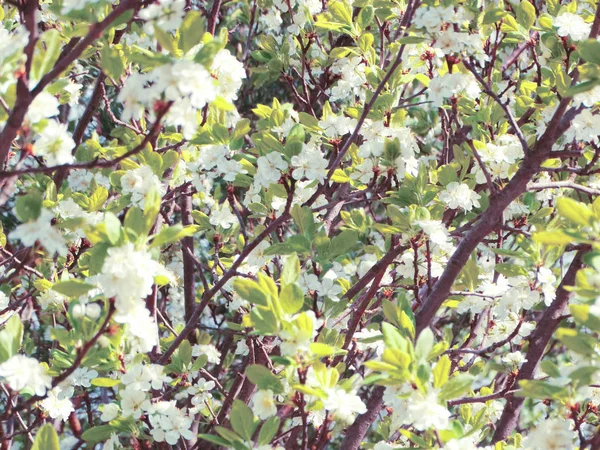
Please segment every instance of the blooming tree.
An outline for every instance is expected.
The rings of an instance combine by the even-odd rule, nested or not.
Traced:
[[[600,110],[600,5],[597,1],[483,0],[7,0],[2,3],[0,35],[0,449],[346,449],[444,448],[449,449],[600,449]]]

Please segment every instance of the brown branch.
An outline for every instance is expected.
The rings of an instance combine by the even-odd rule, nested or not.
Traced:
[[[532,379],[544,354],[544,350],[563,317],[563,312],[567,306],[571,294],[566,288],[574,283],[576,275],[583,264],[583,256],[588,250],[580,250],[576,254],[569,268],[563,278],[557,290],[555,299],[552,303],[544,312],[536,327],[528,339],[529,347],[525,357],[526,361],[519,371],[516,382]],[[514,430],[518,423],[521,409],[525,399],[524,397],[513,397],[508,399],[492,440],[493,443],[505,440]]]
[[[109,26],[119,17],[125,12],[135,6],[138,0],[124,0],[108,14],[105,19],[92,25],[88,34],[75,45],[68,53],[58,60],[52,69],[42,77],[38,84],[30,92],[25,81],[18,83],[22,86],[17,91],[17,100],[12,112],[8,118],[5,126],[0,135],[0,165],[4,164],[7,160],[12,143],[21,127],[28,109],[35,97],[41,93],[47,85],[51,83],[57,77],[87,49],[94,41],[98,39]],[[27,2],[32,5],[38,2]]]
[[[348,429],[340,448],[346,450],[356,450],[360,448],[363,439],[371,425],[375,420],[380,412],[383,404],[383,395],[385,390],[385,386],[378,386],[373,389],[366,405],[367,407],[367,412],[358,416],[352,425]]]
[[[229,269],[215,284],[212,289],[204,292],[200,303],[196,305],[192,314],[183,329],[167,350],[161,357],[158,362],[160,364],[165,364],[184,339],[196,328],[198,320],[209,302],[237,272],[237,268],[241,265],[251,252],[265,239],[280,226],[284,224],[290,217],[289,209],[290,210],[293,197],[293,190],[290,190],[284,211],[281,215],[274,220],[251,242],[245,247]]]
[[[569,128],[572,120],[578,112],[578,108],[565,112],[570,101],[569,97],[562,99],[546,131],[524,159],[518,170],[503,190],[491,197],[489,206],[459,244],[449,260],[444,271],[435,284],[416,316],[416,327],[417,335],[430,324],[434,316],[448,296],[455,280],[477,246],[490,233],[496,229],[502,218],[504,210],[527,189],[527,185],[538,170],[542,162],[550,156],[552,147],[557,138]]]

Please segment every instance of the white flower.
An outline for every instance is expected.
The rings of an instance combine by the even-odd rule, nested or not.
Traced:
[[[228,229],[232,227],[237,222],[237,218],[235,214],[233,214],[231,209],[228,204],[223,203],[219,209],[215,208],[211,212],[209,220],[210,224],[216,226],[220,226],[224,229]]]
[[[417,9],[413,21],[413,23],[416,28],[424,28],[431,33],[438,31],[443,22],[448,21],[448,11],[452,8],[426,7]]]
[[[558,28],[557,33],[561,37],[570,36],[573,40],[578,41],[586,39],[589,37],[591,29],[591,24],[585,22],[583,18],[579,15],[568,12],[565,11],[555,18],[553,25]]]
[[[448,28],[448,29],[440,33],[436,41],[433,45],[434,48],[438,48],[442,50],[445,54],[456,53],[461,51],[462,47],[462,42],[463,34],[454,32],[452,28]]]
[[[80,367],[75,370],[71,376],[72,385],[74,386],[91,387],[91,380],[97,377],[99,373],[95,370],[91,370],[85,367]]]
[[[192,396],[191,401],[192,405],[196,406],[198,411],[202,409],[206,406],[204,402],[212,398],[211,392],[215,386],[215,381],[208,381],[203,378],[199,378],[196,384],[188,388],[186,391],[187,394]]]
[[[10,304],[10,300],[8,296],[2,291],[0,291],[0,311],[2,311],[7,308],[8,308]],[[0,315],[0,324],[4,323],[13,313],[13,311],[8,311],[4,314]]]
[[[506,355],[502,357],[502,361],[506,364],[510,365],[519,366],[523,363],[527,361],[524,356],[520,351],[516,351],[514,352],[510,352],[506,354]]]
[[[56,165],[73,163],[74,159],[72,151],[75,147],[75,143],[67,130],[67,126],[52,119],[40,134],[34,145],[35,155],[44,157],[47,164],[51,166]]]
[[[72,392],[64,391],[58,386],[49,391],[46,398],[41,403],[42,408],[47,412],[50,417],[64,422],[74,410],[73,405],[69,397]]]
[[[26,29],[23,25],[18,25],[10,31],[4,27],[0,27],[0,60],[3,60],[12,55],[22,50],[26,45],[28,41],[28,33]]]
[[[118,101],[123,103],[124,108],[121,114],[121,118],[123,121],[136,120],[140,120],[143,114],[145,105],[149,102],[149,95],[147,91],[144,87],[148,80],[147,75],[138,73],[132,73],[126,80],[117,97]]]
[[[273,393],[271,390],[260,390],[255,393],[253,399],[252,410],[256,416],[258,416],[261,420],[265,420],[270,417],[277,413],[277,408],[275,404]]]
[[[326,136],[331,137],[340,137],[344,135],[353,131],[356,126],[357,122],[355,119],[350,118],[343,116],[337,116],[331,115],[324,120],[319,121],[319,125],[324,131]]]
[[[186,0],[156,0],[138,13],[140,18],[147,21],[155,21],[160,28],[165,31],[173,31],[179,28],[183,20],[185,13]],[[146,32],[149,33],[149,29],[145,28]]]
[[[553,272],[549,269],[545,267],[538,268],[537,278],[541,286],[544,297],[544,301],[547,307],[552,303],[555,298],[556,290],[554,286],[557,280]]]
[[[317,293],[321,296],[326,296],[336,303],[340,300],[338,296],[342,291],[342,287],[336,282],[337,278],[336,274],[333,270],[329,270],[323,277],[319,285],[316,289]]]
[[[451,182],[446,187],[439,195],[439,199],[448,205],[449,209],[455,209],[462,208],[466,211],[470,211],[475,207],[481,206],[478,200],[482,197],[472,190],[465,183]]]
[[[192,425],[192,419],[176,407],[174,402],[161,401],[153,405],[150,411],[150,422],[152,426],[151,434],[157,442],[166,442],[171,445],[175,445],[181,438],[186,439],[190,439],[194,436],[190,429]]]
[[[49,253],[53,255],[57,253],[63,256],[67,254],[66,242],[62,235],[51,224],[51,220],[55,217],[48,209],[42,209],[40,215],[37,219],[20,225],[13,230],[8,236],[12,239],[20,239],[24,246],[32,247],[37,240]]]
[[[100,418],[103,422],[109,422],[116,418],[118,416],[119,412],[119,406],[115,403],[109,403],[103,405],[102,414]]]
[[[336,420],[348,425],[354,422],[355,414],[364,414],[367,410],[366,406],[358,395],[346,392],[344,389],[337,387],[327,390],[327,398],[323,402],[324,408],[332,413]]]
[[[292,176],[297,180],[302,180],[304,177],[311,181],[316,180],[321,182],[325,179],[328,162],[319,150],[313,147],[303,144],[303,148],[301,153],[292,157],[291,162],[293,167]]]
[[[286,170],[288,166],[287,162],[282,157],[280,153],[272,152],[260,157],[257,160],[257,171],[255,177],[256,182],[263,186],[268,188],[271,183],[277,183],[281,177],[281,171]]]
[[[51,377],[47,375],[45,369],[35,358],[31,358],[24,355],[16,354],[0,365],[0,377],[4,378],[6,383],[15,391],[20,391],[26,389],[30,389],[37,395],[44,395],[51,386]]]
[[[370,159],[365,159],[362,163],[356,166],[350,177],[365,184],[369,183],[375,176],[374,168],[375,168],[373,161]]]
[[[42,309],[45,310],[52,306],[61,305],[68,300],[66,297],[50,289],[41,293],[38,301]]]
[[[411,396],[408,407],[408,411],[411,415],[413,420],[413,425],[417,430],[424,431],[432,427],[441,430],[446,429],[449,424],[450,413],[448,409],[438,403],[437,393],[432,389],[426,394],[419,392]]]
[[[210,344],[197,344],[193,346],[192,356],[197,357],[201,355],[206,355],[209,363],[214,364],[219,364],[221,360],[221,354],[214,345]]]
[[[422,228],[423,232],[429,236],[430,241],[434,244],[438,245],[443,248],[447,248],[447,246],[449,239],[449,234],[447,230],[441,221],[437,220],[421,220],[416,223]]]
[[[573,119],[572,124],[565,134],[568,140],[575,139],[579,141],[592,142],[596,143],[599,141],[600,127],[600,115],[594,114],[588,109],[584,109]]]
[[[120,247],[113,247],[108,250],[103,265],[102,270],[97,279],[107,297],[116,297],[117,320],[130,314],[130,312],[136,310],[141,300],[151,293],[155,277],[161,270],[160,264],[154,261],[149,253],[144,250],[137,250],[132,243],[127,243]]]
[[[128,310],[126,315],[121,313],[115,317],[115,320],[127,324],[126,333],[126,337],[130,344],[132,352],[137,352],[146,353],[150,351],[159,344],[158,337],[158,326],[143,302],[137,302],[133,308]]]
[[[227,101],[231,102],[237,99],[237,93],[242,85],[242,80],[246,78],[246,73],[243,64],[239,61],[226,49],[221,49],[214,57],[210,69],[217,79],[219,83],[221,94]]]
[[[538,427],[529,433],[523,443],[524,449],[531,450],[570,450],[575,448],[574,441],[576,437],[576,433],[572,429],[571,422],[565,419],[559,418],[548,419],[540,422]]]
[[[154,174],[150,166],[145,165],[126,172],[121,178],[121,185],[123,194],[131,194],[131,200],[133,204],[138,206],[143,209],[145,204],[145,200],[147,195],[151,190],[155,189],[160,195],[164,194],[164,189],[159,178]]]
[[[598,85],[591,89],[581,93],[575,94],[573,101],[574,105],[582,105],[589,108],[593,106],[600,101],[600,86]]]
[[[59,102],[56,97],[46,92],[42,92],[34,98],[27,111],[27,118],[33,125],[43,119],[53,117],[59,115]]]
[[[116,433],[112,433],[110,437],[104,444],[102,448],[102,450],[117,450],[122,448],[121,443],[120,445],[119,439]]]
[[[136,420],[140,418],[144,410],[147,410],[151,406],[150,402],[146,397],[146,393],[142,391],[131,389],[127,389],[121,392],[121,405],[124,417],[128,417],[132,416]]]

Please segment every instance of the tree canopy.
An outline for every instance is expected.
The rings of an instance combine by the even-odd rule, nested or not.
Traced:
[[[428,449],[600,449],[600,40],[599,1],[519,0],[5,0],[0,7],[0,448],[44,450],[117,449],[353,450]]]

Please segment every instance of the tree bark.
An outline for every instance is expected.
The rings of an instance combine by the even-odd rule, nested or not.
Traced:
[[[578,271],[582,266],[582,261],[585,250],[579,250],[566,273],[557,290],[555,299],[552,303],[544,312],[539,322],[529,338],[529,346],[526,355],[526,361],[519,372],[515,382],[532,379],[544,354],[544,350],[548,344],[561,319],[562,314],[568,304],[570,293],[564,288],[573,284]],[[512,396],[508,399],[492,440],[492,444],[504,440],[514,431],[518,424],[521,411],[525,398]]]

